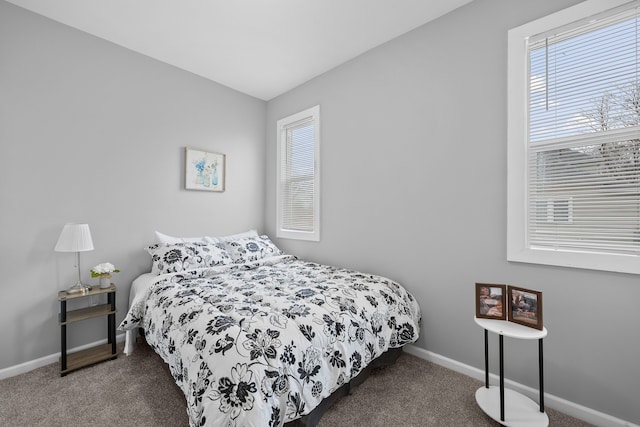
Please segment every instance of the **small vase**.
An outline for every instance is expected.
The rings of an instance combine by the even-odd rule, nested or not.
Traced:
[[[111,280],[110,282],[111,276],[110,274],[103,274],[101,275],[100,276],[99,283],[99,287],[102,289],[109,288],[111,285]]]

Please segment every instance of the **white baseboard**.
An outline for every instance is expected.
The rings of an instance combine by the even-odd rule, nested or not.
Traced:
[[[61,353],[59,352],[17,365],[2,369],[0,369],[0,380],[28,372],[37,368],[54,363],[58,363]],[[86,349],[98,345],[107,343],[107,338],[96,342],[73,348],[68,350],[69,353]],[[116,335],[116,342],[123,342],[126,334],[123,333]]]
[[[544,397],[545,406],[549,407],[576,418],[601,427],[640,427],[637,425],[597,411],[553,395],[545,392]],[[405,345],[404,351],[415,356],[479,380],[484,382],[485,378],[485,371],[423,349],[413,345]],[[505,386],[526,396],[537,402],[539,398],[539,391],[532,388],[505,378]],[[499,382],[499,376],[495,374],[490,374],[491,381]]]

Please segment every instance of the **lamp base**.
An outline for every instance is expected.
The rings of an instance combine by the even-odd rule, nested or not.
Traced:
[[[90,290],[91,290],[91,287],[80,282],[79,282],[70,288],[66,290],[66,293],[70,294],[79,293],[85,293]]]

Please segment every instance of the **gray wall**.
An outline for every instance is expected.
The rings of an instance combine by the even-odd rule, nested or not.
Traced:
[[[483,370],[483,332],[474,322],[474,282],[506,283],[543,291],[544,321],[550,333],[545,340],[546,392],[631,422],[640,423],[640,387],[638,313],[640,286],[638,276],[506,262],[507,30],[578,2],[574,0],[477,0],[452,13],[369,52],[269,102],[267,121],[267,174],[266,225],[268,233],[275,236],[275,184],[276,120],[313,105],[321,105],[321,241],[317,243],[279,240],[279,247],[307,259],[383,274],[401,282],[419,299],[423,312],[423,327],[419,347]],[[506,338],[506,377],[537,389],[537,344]],[[491,337],[493,372],[497,372],[497,338]]]
[[[154,241],[154,229],[172,235],[225,234],[263,226],[264,192],[264,160],[266,103],[141,55],[0,1],[0,260],[2,307],[0,311],[0,369],[60,352],[57,292],[75,283],[74,255],[52,251],[65,222],[88,222],[91,229],[96,250],[81,254],[82,276],[90,281],[88,269],[101,262],[112,262],[123,271],[113,276],[117,287],[118,323],[126,313],[130,283],[137,275],[150,269],[150,258],[143,248]],[[185,191],[183,182],[185,145],[227,154],[227,190],[223,193]],[[105,320],[101,319],[73,325],[69,334],[71,347],[106,338]]]

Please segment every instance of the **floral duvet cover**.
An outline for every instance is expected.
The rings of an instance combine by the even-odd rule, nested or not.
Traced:
[[[421,315],[417,302],[402,286],[386,278],[298,260],[294,256],[282,255],[240,265],[199,269],[161,277],[147,289],[142,303],[132,306],[121,326],[122,330],[143,326],[147,341],[169,366],[175,380],[186,396],[190,426],[280,426],[310,412],[327,396],[354,377],[374,359],[390,348],[396,348],[417,340]]]

